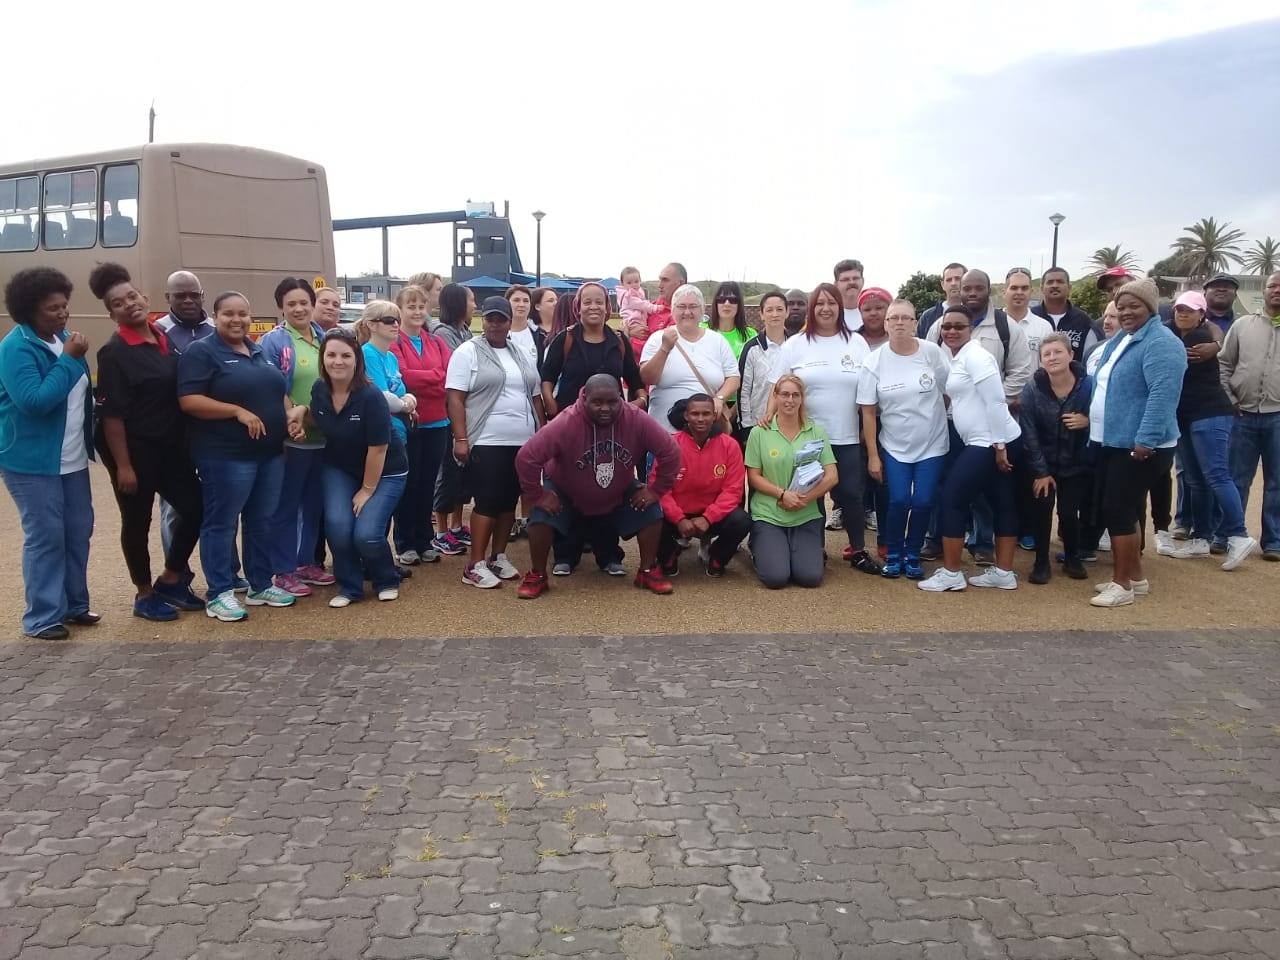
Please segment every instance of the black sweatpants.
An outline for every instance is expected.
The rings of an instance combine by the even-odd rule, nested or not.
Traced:
[[[707,536],[715,538],[709,550],[710,557],[724,566],[732,559],[738,548],[752,530],[752,522],[750,517],[742,508],[737,508],[723,519],[709,525]],[[660,560],[667,563],[679,550],[677,540],[680,536],[676,525],[664,518],[658,554]]]
[[[194,465],[185,449],[163,442],[140,439],[128,441],[131,464],[138,481],[136,492],[125,495],[118,490],[117,466],[105,442],[98,443],[99,453],[111,479],[121,516],[121,545],[131,581],[138,587],[149,587],[152,582],[149,536],[155,499],[158,495],[173,507],[178,519],[165,561],[166,568],[182,573],[190,573],[189,561],[197,543],[202,520],[203,504],[202,490]]]
[[[1047,563],[1049,559],[1053,515],[1056,500],[1059,533],[1062,539],[1065,555],[1069,558],[1079,559],[1082,553],[1082,523],[1086,520],[1093,483],[1092,473],[1055,478],[1055,488],[1043,497],[1034,497],[1029,488],[1025,502],[1030,512],[1024,519],[1029,521],[1035,540],[1037,562]]]

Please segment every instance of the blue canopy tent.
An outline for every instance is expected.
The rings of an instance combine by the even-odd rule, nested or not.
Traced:
[[[499,295],[512,285],[512,281],[505,281],[489,276],[481,276],[460,282],[462,285],[477,291],[483,291],[488,296],[496,291]]]

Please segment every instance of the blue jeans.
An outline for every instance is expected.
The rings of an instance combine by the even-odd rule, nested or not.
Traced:
[[[271,567],[274,574],[292,574],[299,567],[313,564],[321,520],[323,499],[321,487],[322,448],[311,449],[285,446],[283,476],[279,501],[273,520],[274,531],[271,540]]]
[[[273,519],[278,505],[284,470],[284,457],[280,455],[264,461],[203,458],[196,460],[203,490],[204,512],[200,536],[200,557],[208,588],[208,597],[212,599],[234,588],[237,567],[236,534],[238,525],[243,529],[242,551],[246,576],[253,592],[262,591],[272,584],[271,539],[274,534]]]
[[[336,467],[325,465],[322,472],[322,486],[324,501],[325,531],[333,557],[333,569],[341,594],[354,600],[363,599],[365,572],[376,591],[398,587],[400,580],[387,538],[390,521],[405,489],[407,476],[383,477],[357,517],[353,512],[352,500],[361,485],[359,481]]]
[[[886,513],[886,529],[883,534],[889,557],[918,559],[930,520],[946,458],[942,456],[933,457],[914,463],[899,462],[888,452],[881,452],[885,481],[888,491],[888,507]]]
[[[1188,513],[1191,518],[1195,537],[1207,540],[1223,540],[1247,535],[1241,497],[1229,471],[1229,448],[1235,417],[1225,415],[1192,421],[1179,440],[1178,453],[1182,466]],[[1215,524],[1215,505],[1221,510],[1220,519]]]
[[[1280,550],[1280,413],[1241,413],[1235,421],[1230,450],[1231,471],[1243,505],[1247,507],[1249,493],[1260,459],[1263,471],[1262,532],[1261,546],[1265,550]]]
[[[22,568],[26,606],[22,621],[23,632],[32,635],[89,610],[87,567],[94,520],[88,468],[69,474],[54,476],[0,471],[18,510],[23,531]]]

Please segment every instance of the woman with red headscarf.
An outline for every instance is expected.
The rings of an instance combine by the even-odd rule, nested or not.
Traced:
[[[607,324],[609,313],[607,292],[599,283],[586,283],[577,291],[572,312],[578,322],[554,336],[545,349],[541,372],[543,401],[548,418],[576,402],[583,386],[591,376],[601,373],[609,374],[625,384],[632,404],[647,410],[647,395],[629,339],[612,330]]]

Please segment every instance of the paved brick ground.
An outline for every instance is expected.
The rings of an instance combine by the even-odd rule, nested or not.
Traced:
[[[376,958],[576,956],[610,958],[977,958],[1280,957],[1280,637],[1205,634],[948,636],[915,637],[697,637],[192,645],[0,645],[0,958]]]

